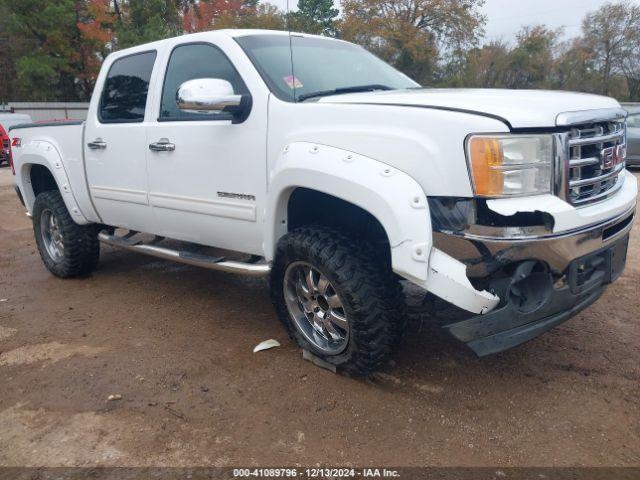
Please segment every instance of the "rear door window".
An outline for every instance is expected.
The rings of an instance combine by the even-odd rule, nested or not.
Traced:
[[[150,80],[156,57],[156,51],[136,54],[121,58],[115,61],[110,68],[104,85],[99,108],[99,120],[103,123],[130,123],[143,122]]]

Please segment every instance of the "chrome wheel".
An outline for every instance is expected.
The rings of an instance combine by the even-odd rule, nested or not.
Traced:
[[[49,256],[56,262],[61,261],[64,255],[64,245],[61,227],[57,218],[51,210],[47,209],[42,212],[40,219],[40,230],[43,243]]]
[[[288,312],[297,330],[318,349],[324,353],[332,355],[338,354],[346,348],[349,337],[349,325],[342,302],[337,292],[326,276],[308,262],[293,262],[287,267],[284,277],[284,296]]]

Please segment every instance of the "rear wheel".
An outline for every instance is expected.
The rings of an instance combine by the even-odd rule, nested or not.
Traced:
[[[353,374],[364,375],[375,370],[391,352],[400,339],[405,321],[404,302],[401,286],[388,265],[375,254],[376,250],[366,243],[359,243],[337,231],[326,227],[304,227],[287,234],[280,240],[271,276],[272,299],[278,314],[289,332],[300,345],[325,361]]]
[[[96,227],[92,225],[84,226],[76,224],[72,219],[59,192],[55,191],[47,191],[37,195],[33,210],[33,221],[36,243],[41,257],[45,265],[51,273],[62,278],[74,277],[88,274],[96,268],[99,258],[99,244]]]

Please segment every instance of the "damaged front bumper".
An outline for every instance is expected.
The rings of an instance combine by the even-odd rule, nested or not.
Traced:
[[[467,275],[475,287],[492,293],[500,298],[500,302],[492,311],[446,326],[453,336],[464,342],[479,356],[489,355],[523,343],[565,321],[597,300],[607,285],[616,279],[624,269],[629,235],[635,215],[635,205],[616,217],[591,226],[556,234],[544,215],[529,215],[524,219],[530,226],[519,229],[520,236],[514,235],[514,225],[495,226],[496,218],[489,220],[495,224],[490,228],[469,223],[469,211],[473,210],[475,218],[483,216],[482,209],[474,200],[462,200],[460,204],[450,199],[434,199],[430,204],[434,229],[434,247],[465,264]],[[521,217],[510,220],[523,222]]]

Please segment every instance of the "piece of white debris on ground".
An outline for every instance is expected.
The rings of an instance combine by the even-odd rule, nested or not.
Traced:
[[[277,340],[271,339],[270,339],[260,343],[254,347],[253,352],[255,353],[260,351],[269,349],[280,346],[280,344]]]

